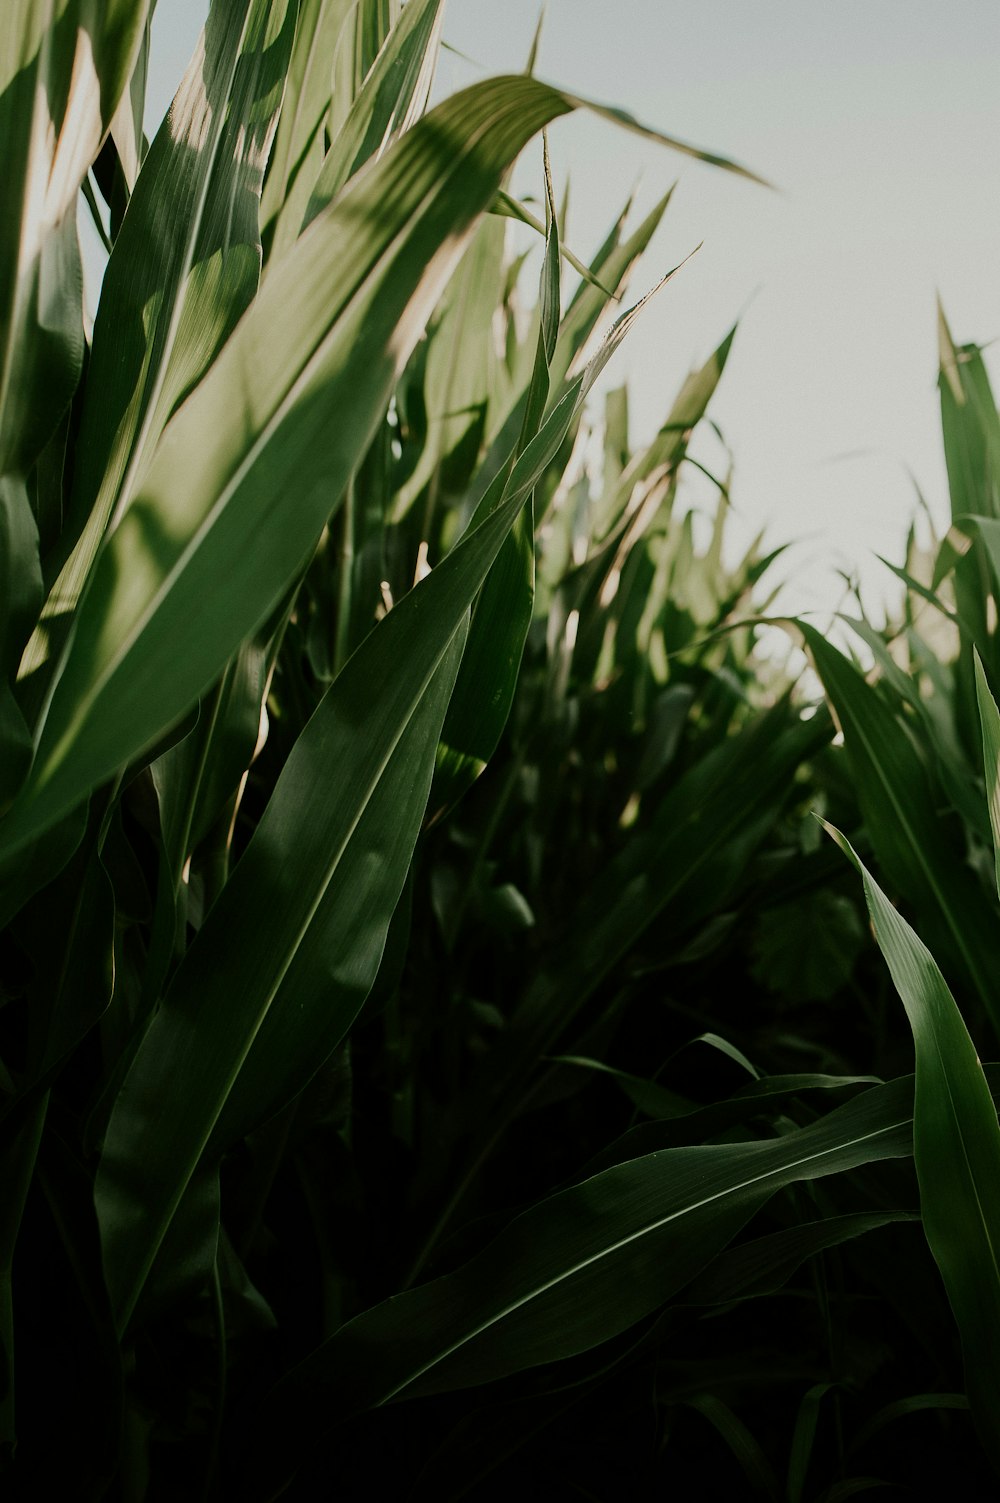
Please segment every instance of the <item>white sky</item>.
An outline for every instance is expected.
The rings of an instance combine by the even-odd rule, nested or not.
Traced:
[[[704,248],[652,305],[605,379],[629,383],[634,441],[652,437],[688,367],[704,358],[737,318],[741,326],[712,412],[734,454],[735,544],[766,525],[770,544],[801,539],[779,568],[788,579],[780,604],[792,611],[835,607],[842,589],[835,570],[860,571],[871,604],[896,591],[874,552],[899,562],[918,482],[939,525],[948,514],[937,405],[935,295],[939,291],[955,338],[985,343],[1000,335],[1000,6],[993,0],[705,0],[690,6],[656,0],[548,0],[537,70],[539,76],[585,96],[621,106],[653,126],[746,163],[781,189],[775,194],[683,158],[580,112],[556,123],[549,138],[558,195],[570,180],[569,244],[583,257],[591,255],[637,180],[636,220],[676,177],[680,185],[632,291],[638,294],[702,240]],[[438,89],[449,91],[487,73],[522,69],[538,15],[538,0],[449,0],[445,39],[482,66],[443,55]],[[205,0],[159,0],[154,22],[149,128],[154,129],[184,68],[206,8]],[[531,148],[514,185],[527,194],[540,188],[540,150]],[[719,448],[708,439],[695,454],[717,467]],[[996,389],[1000,365],[989,353]],[[696,505],[708,491],[692,486]]]

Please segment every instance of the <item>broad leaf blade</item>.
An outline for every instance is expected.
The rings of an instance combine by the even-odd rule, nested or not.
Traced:
[[[317,218],[273,273],[206,379],[172,419],[137,495],[98,561],[73,642],[42,726],[32,775],[2,830],[11,853],[70,809],[95,786],[163,734],[213,681],[240,642],[264,621],[301,568],[378,425],[393,384],[507,166],[534,132],[573,107],[569,97],[526,77],[493,79],[451,98],[426,117]],[[280,480],[295,471],[296,491],[287,497]]]
[[[358,1316],[296,1368],[269,1398],[268,1411],[293,1453],[297,1437],[345,1420],[358,1411],[396,1399],[478,1384],[587,1350],[635,1324],[679,1289],[780,1187],[910,1152],[909,1081],[870,1090],[814,1125],[775,1140],[664,1151],[614,1167],[544,1201],[517,1218],[493,1242],[457,1272],[389,1300]]]
[[[995,1467],[1000,1469],[1000,1421],[996,1401],[1000,1377],[1000,1127],[994,1102],[974,1046],[954,1000],[929,951],[890,903],[842,835],[826,826],[861,873],[875,934],[910,1022],[916,1053],[913,1141],[925,1233],[946,1288],[962,1342],[967,1391],[980,1438]]]
[[[358,658],[342,673],[296,744],[248,850],[213,908],[140,1045],[111,1113],[96,1185],[107,1281],[120,1330],[127,1324],[153,1263],[213,1134],[219,1150],[297,1093],[345,1034],[375,979],[387,931],[410,861],[429,786],[433,755],[465,637],[461,631],[445,647],[429,678],[382,695],[372,711],[365,661]],[[338,791],[317,806],[314,789],[330,767],[338,770]],[[183,1082],[183,1108],[178,1110],[178,1082]]]
[[[48,674],[38,670],[60,652],[109,526],[126,509],[172,410],[200,380],[257,291],[261,260],[258,214],[263,170],[278,114],[295,6],[266,0],[227,0],[215,7],[176,96],[145,161],[104,277],[77,451],[79,456],[67,521],[56,562],[46,561],[49,578],[59,569],[38,628],[22,663],[21,677],[39,676],[25,691],[37,709]]]
[[[83,356],[82,285],[74,213],[77,191],[100,146],[131,73],[145,27],[148,0],[111,0],[99,6],[94,0],[12,0],[5,10],[0,47],[0,138],[4,143],[4,211],[0,225],[0,472],[28,469],[54,428],[78,381]]]
[[[147,1034],[115,1109],[98,1180],[109,1280],[120,1326],[126,1324],[205,1147],[220,1151],[295,1093],[341,1038],[371,985],[417,834],[397,808],[408,786],[407,815],[418,823],[426,798],[431,758],[457,671],[456,640],[464,641],[468,611],[523,504],[592,384],[639,310],[621,318],[603,348],[515,465],[503,499],[443,562],[386,617],[345,667],[298,743],[254,839],[211,913]],[[327,975],[329,932],[339,933],[343,921],[346,950],[337,961],[343,1000],[339,1008],[302,1009],[300,988],[316,987],[304,978]],[[342,776],[341,795],[317,820],[310,799],[321,769],[334,765]],[[178,1119],[174,1094],[181,1061],[194,1080],[183,1119]],[[191,1021],[208,1015],[221,1025],[205,1035]],[[384,896],[369,915],[363,908],[368,887]],[[418,738],[408,760],[399,751],[405,733]],[[376,716],[370,711],[372,684],[381,686]],[[361,849],[342,862],[350,841],[357,836]],[[220,1011],[220,989],[236,1016]],[[394,854],[373,860],[385,840]]]
[[[17,822],[7,821],[8,839],[24,840],[52,821],[169,727],[213,681],[242,639],[262,624],[302,566],[368,443],[407,355],[508,163],[537,129],[570,107],[561,95],[526,78],[492,80],[448,101],[407,134],[310,227],[271,276],[211,372],[172,420],[138,494],[99,559],[42,732],[33,774]],[[287,496],[278,479],[294,472],[297,485]]]
[[[439,47],[444,0],[411,0],[391,31],[326,158],[313,187],[301,229],[306,227],[364,163],[378,158],[397,136],[417,121],[425,107]],[[276,239],[275,254],[281,249]]]
[[[282,112],[262,198],[261,222],[268,243],[273,235],[275,224],[296,188],[304,205],[325,153],[325,137],[330,109],[334,59],[339,48],[346,43],[347,28],[356,0],[300,0],[293,49],[288,75],[290,107]],[[301,208],[295,227],[297,231],[301,223]]]

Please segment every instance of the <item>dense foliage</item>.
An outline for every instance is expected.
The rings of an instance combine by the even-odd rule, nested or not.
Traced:
[[[549,121],[578,107],[656,133],[525,75],[485,81],[428,111],[442,0],[214,0],[203,40],[153,143],[140,133],[150,27],[146,0],[15,0],[0,42],[0,109],[11,190],[0,237],[0,1093],[0,1320],[3,1465],[21,1497],[65,1489],[80,1498],[554,1497],[741,1496],[829,1503],[881,1485],[989,1499],[1000,1467],[1000,1131],[997,1114],[995,958],[1000,852],[1000,423],[979,352],[942,332],[942,412],[954,525],[929,552],[910,545],[898,622],[851,621],[858,661],[807,623],[782,623],[811,656],[824,700],[755,648],[771,555],[728,561],[726,477],[711,519],[687,507],[688,446],[722,376],[732,336],[685,382],[650,446],[632,450],[624,389],[584,402],[642,305],[608,323],[670,200],[633,228],[623,212],[588,267],[569,251],[546,157],[539,173],[544,220],[509,195],[512,162]],[[93,334],[84,331],[76,212],[81,194],[109,252]],[[543,253],[537,300],[506,232],[511,217],[533,228]]]

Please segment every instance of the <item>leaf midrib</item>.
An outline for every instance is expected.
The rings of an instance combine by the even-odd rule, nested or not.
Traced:
[[[852,1137],[848,1143],[838,1143],[749,1178],[684,1206],[641,1227],[637,1230],[574,1264],[519,1298],[511,1301],[494,1315],[483,1321],[398,1384],[378,1401],[379,1406],[389,1402],[431,1370],[473,1340],[554,1288],[632,1243],[674,1221],[752,1186],[791,1172],[805,1164],[820,1161],[825,1157],[896,1131],[908,1119],[904,1116],[901,1120]]]

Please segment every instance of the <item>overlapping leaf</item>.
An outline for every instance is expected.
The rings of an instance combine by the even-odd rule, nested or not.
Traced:
[[[996,1402],[1000,1364],[1000,1132],[994,1100],[975,1049],[958,1008],[929,951],[889,901],[842,836],[830,830],[860,872],[875,933],[910,1023],[917,1055],[913,1117],[913,1150],[921,1198],[921,1213],[926,1237],[944,1282],[961,1338],[969,1400],[980,1437],[996,1468],[1000,1468],[1000,1430]]]
[[[546,120],[570,108],[562,96],[528,79],[486,83],[444,104],[398,143],[366,177],[315,222],[275,272],[200,388],[175,416],[138,493],[101,556],[43,726],[31,784],[4,834],[19,842],[50,822],[170,725],[213,680],[240,641],[264,620],[306,558],[370,439],[396,375],[510,157]],[[286,497],[278,481],[295,468],[296,486]]]
[[[873,844],[888,878],[915,906],[930,937],[944,947],[964,982],[976,991],[995,1026],[1000,1023],[989,936],[992,920],[982,893],[938,817],[934,790],[927,766],[905,728],[874,687],[866,683],[859,671],[814,628],[798,623],[843,730],[847,754],[854,769],[859,800]]]
[[[427,796],[434,751],[463,646],[462,626],[440,651],[430,674],[400,684],[371,705],[366,664],[354,659],[296,744],[254,839],[216,904],[139,1047],[111,1113],[96,1184],[107,1282],[120,1329],[125,1326],[212,1134],[220,1150],[294,1095],[325,1060],[349,1027],[375,979],[390,919],[407,871]],[[329,768],[337,770],[336,784],[316,803]],[[184,1081],[184,1111],[177,1111],[177,1081]]]
[[[529,493],[595,379],[636,316],[636,310],[620,319],[605,346],[516,463],[500,502],[444,561],[386,617],[346,666],[297,744],[251,845],[222,893],[140,1047],[111,1117],[98,1183],[108,1276],[119,1321],[124,1326],[204,1150],[220,1151],[295,1094],[340,1041],[372,984],[426,801],[432,758],[461,653],[469,610]],[[312,794],[323,767],[338,768],[340,791],[317,819]],[[174,1094],[179,1073],[186,1079],[185,1114],[177,1115]],[[339,1005],[331,1006],[322,989],[339,986]],[[371,684],[379,684],[379,699],[372,705]]]
[[[130,75],[144,30],[148,0],[43,0],[13,0],[6,10],[0,49],[0,129],[5,151],[5,206],[0,237],[0,472],[27,469],[40,451],[77,384],[83,355],[81,277],[74,213],[78,189],[108,129]]]
[[[295,14],[294,5],[258,0],[228,0],[216,5],[172,106],[151,147],[106,271],[97,319],[70,506],[56,559],[46,561],[52,591],[22,666],[22,679],[38,678],[20,692],[37,709],[48,677],[42,666],[61,650],[109,525],[127,507],[172,410],[202,377],[257,291],[261,257],[258,212],[263,171],[278,115]]]
[[[273,1431],[281,1438],[287,1466],[303,1427],[341,1423],[360,1410],[398,1399],[481,1383],[584,1351],[629,1327],[668,1299],[782,1186],[910,1152],[910,1082],[902,1081],[868,1091],[812,1126],[771,1141],[670,1150],[629,1161],[547,1199],[517,1218],[486,1248],[459,1271],[391,1299],[355,1318],[293,1371],[267,1402]]]

